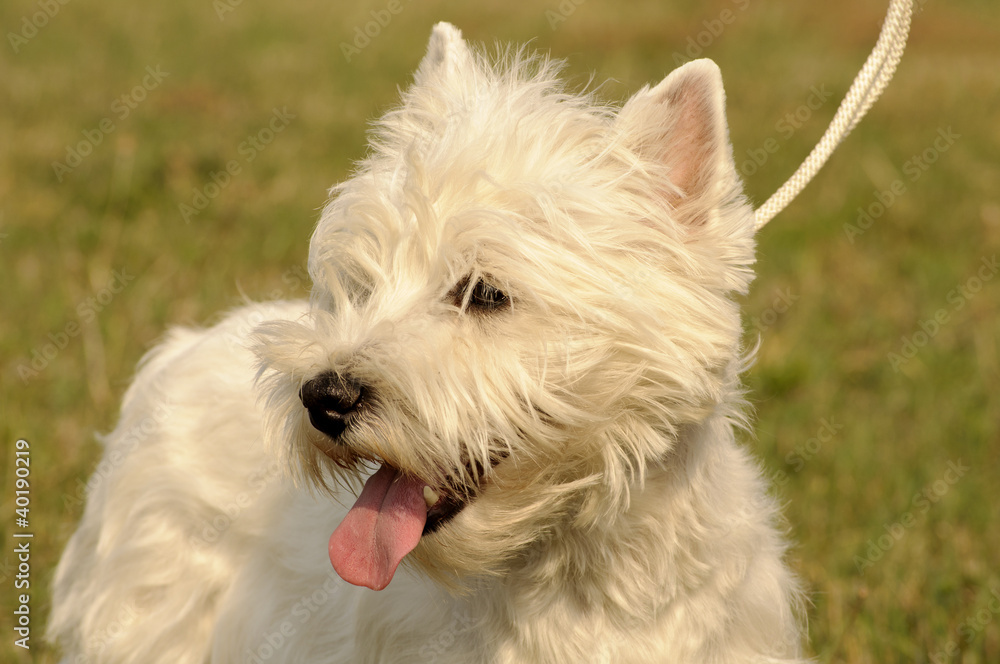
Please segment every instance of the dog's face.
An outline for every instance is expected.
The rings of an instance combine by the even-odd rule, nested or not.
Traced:
[[[336,188],[311,241],[309,267],[314,283],[311,314],[305,321],[265,323],[258,334],[268,431],[291,448],[302,475],[322,485],[363,467],[379,468],[331,542],[331,558],[341,574],[356,584],[383,587],[407,551],[430,574],[496,573],[532,545],[569,528],[585,528],[614,519],[649,467],[665,465],[679,434],[731,399],[737,384],[740,324],[732,293],[745,291],[751,277],[753,221],[731,162],[718,69],[706,61],[692,63],[634,96],[620,111],[565,92],[556,81],[557,65],[511,52],[494,65],[469,51],[456,29],[439,24],[402,107],[384,117],[375,128],[371,153],[353,178]]]

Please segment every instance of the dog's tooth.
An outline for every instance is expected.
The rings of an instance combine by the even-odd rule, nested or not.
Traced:
[[[432,507],[438,502],[439,498],[439,494],[433,489],[429,486],[424,486],[423,491],[423,497],[428,508]]]

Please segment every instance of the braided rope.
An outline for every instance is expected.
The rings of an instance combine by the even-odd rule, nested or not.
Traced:
[[[891,79],[904,51],[912,17],[913,0],[891,0],[887,15],[875,47],[851,86],[828,128],[814,149],[796,171],[755,213],[756,229],[760,229],[791,202],[822,167],[839,144],[854,128],[881,94]]]

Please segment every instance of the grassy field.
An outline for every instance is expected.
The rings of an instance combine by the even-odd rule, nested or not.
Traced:
[[[100,454],[92,434],[112,428],[119,400],[139,358],[171,324],[207,324],[243,298],[303,297],[307,240],[327,190],[362,155],[365,124],[392,103],[419,60],[432,22],[450,19],[474,41],[526,41],[567,59],[576,81],[613,79],[601,93],[617,101],[699,52],[718,61],[725,75],[733,143],[750,194],[759,204],[792,172],[820,135],[875,40],[885,3],[849,0],[836,4],[778,0],[583,1],[446,3],[400,1],[401,11],[355,52],[343,48],[387,1],[244,3],[240,0],[94,3],[14,0],[0,4],[5,43],[0,49],[0,435],[4,458],[0,566],[0,661],[56,662],[56,653],[42,643],[52,569],[82,510],[81,487]],[[758,280],[746,303],[748,339],[761,338],[759,359],[747,378],[757,410],[755,447],[787,506],[795,567],[811,593],[809,650],[821,662],[1000,662],[1000,280],[996,276],[1000,237],[1000,10],[994,0],[925,0],[915,21],[909,50],[887,94],[801,197],[760,234]],[[31,651],[13,646],[16,568],[14,531],[31,531]],[[20,437],[31,442],[31,526],[15,527],[14,447]],[[271,142],[247,140],[278,117]]]

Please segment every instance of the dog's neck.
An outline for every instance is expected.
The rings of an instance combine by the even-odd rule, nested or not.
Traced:
[[[669,602],[683,584],[677,577],[678,557],[690,559],[697,554],[681,544],[692,539],[692,530],[698,529],[695,519],[703,520],[705,497],[697,491],[697,478],[719,463],[719,452],[711,453],[711,447],[724,447],[717,438],[709,435],[711,426],[688,427],[673,448],[668,462],[648,466],[642,481],[633,482],[625,508],[613,518],[584,525],[569,521],[542,543],[510,573],[518,578],[518,583],[504,584],[521,591],[528,588],[534,597],[545,588],[550,588],[556,602],[570,601],[582,612],[601,612],[610,616],[650,615]],[[573,589],[573,597],[555,597],[568,589]],[[731,443],[732,433],[726,429],[725,433]],[[696,579],[685,579],[684,583],[691,584]],[[667,523],[664,514],[673,515]]]
[[[500,641],[519,644],[521,661],[561,661],[626,662],[621,652],[587,640],[587,634],[607,636],[609,628],[641,651],[644,639],[659,640],[681,628],[677,624],[696,619],[699,591],[712,586],[713,596],[743,601],[748,570],[761,559],[774,557],[776,544],[770,540],[768,524],[774,511],[752,462],[735,441],[732,426],[724,416],[714,416],[700,426],[689,428],[678,442],[671,463],[650,469],[641,485],[634,486],[628,506],[615,520],[585,529],[569,526],[544,542],[482,596],[487,604],[479,607],[491,614],[487,624],[503,624],[502,616],[531,614],[531,619],[507,622],[512,633],[498,636]],[[753,589],[780,606],[775,588]],[[662,644],[648,643],[650,651],[660,651]],[[552,634],[568,635],[564,640],[552,641]],[[608,658],[593,649],[605,648]],[[726,615],[709,611],[706,615]]]

